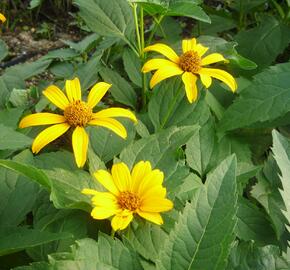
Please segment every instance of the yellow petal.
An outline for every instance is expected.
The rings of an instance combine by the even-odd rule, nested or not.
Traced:
[[[100,83],[96,83],[90,91],[88,97],[87,105],[91,108],[94,108],[100,101],[106,93],[108,90],[112,85],[104,82],[98,82]]]
[[[3,24],[6,20],[6,18],[1,12],[0,14],[0,22],[1,20]]]
[[[111,130],[118,135],[124,139],[127,138],[127,132],[124,126],[118,121],[112,118],[105,118],[103,119],[94,119],[92,120],[87,124],[91,125],[95,125],[107,128]]]
[[[115,215],[112,220],[111,223],[111,225],[114,231],[121,230],[125,229],[130,223],[133,219],[133,215],[132,213],[125,216],[123,215]]]
[[[52,85],[48,87],[43,91],[43,95],[54,104],[54,105],[63,110],[65,110],[66,107],[69,106],[69,102],[67,98],[63,92],[56,86],[54,85]]]
[[[67,131],[70,127],[67,123],[63,123],[61,124],[57,124],[47,128],[40,133],[38,135],[33,142],[32,147],[32,151],[33,153],[37,153],[45,146],[59,137]]]
[[[142,201],[142,204],[140,208],[141,211],[150,212],[162,212],[171,210],[173,208],[173,204],[172,201],[169,200],[164,198],[160,199],[161,198],[154,198],[150,197],[152,198],[147,198]]]
[[[122,108],[107,108],[109,109],[105,109],[93,114],[93,119],[99,119],[115,117],[123,117],[128,118],[135,122],[137,122],[137,119],[135,115],[130,110]]]
[[[119,191],[130,191],[131,189],[132,181],[130,172],[128,167],[125,163],[121,162],[121,163],[114,164],[111,171],[113,179],[114,182]]]
[[[147,174],[139,184],[138,189],[138,193],[141,198],[149,189],[150,189],[154,186],[160,186],[160,188],[162,184],[164,179],[164,173],[157,169],[153,169],[149,174]]]
[[[206,56],[202,59],[201,64],[202,66],[211,64],[216,63],[221,61],[225,61],[227,60],[223,57],[224,56],[218,53],[213,53],[211,54],[210,54]]]
[[[193,74],[189,72],[185,72],[182,76],[182,80],[185,86],[186,95],[188,100],[191,104],[193,102],[197,99],[197,84],[196,86],[197,77]]]
[[[77,77],[72,80],[66,80],[66,86],[65,84],[66,92],[67,96],[70,102],[75,102],[73,101],[81,100],[81,87],[79,79]]]
[[[195,48],[195,50],[198,54],[201,58],[206,52],[207,52],[209,48],[204,46],[200,44],[197,44]]]
[[[227,85],[228,85],[230,89],[231,89],[234,93],[237,88],[237,84],[233,76],[227,72],[223,70],[217,69],[207,68],[203,68],[197,73],[210,76],[222,81],[223,82]]]
[[[32,114],[25,117],[20,121],[19,126],[21,128],[29,127],[31,126],[46,125],[62,123],[66,121],[65,117],[63,115],[59,115],[50,113],[34,113],[36,114]]]
[[[172,66],[167,66],[169,67],[162,68],[157,70],[152,77],[150,83],[150,88],[152,88],[157,84],[163,80],[173,76],[182,74],[183,72],[183,70],[177,66],[176,67]]]
[[[153,51],[157,52],[162,54],[172,61],[176,63],[180,62],[179,61],[179,58],[177,54],[175,53],[173,49],[172,49],[168,46],[164,44],[158,43],[157,44],[149,46],[144,49],[144,52]]]
[[[183,53],[185,53],[189,51],[194,51],[196,46],[196,39],[194,38],[190,39],[188,39],[182,40],[182,47]]]
[[[116,210],[113,208],[106,208],[98,206],[97,206],[95,207],[94,207],[91,213],[91,216],[95,219],[100,220],[105,219],[111,217],[111,216],[116,214],[117,210]]]
[[[119,191],[116,186],[113,179],[111,174],[108,172],[104,170],[99,170],[94,173],[95,178],[109,191],[115,195],[117,196],[119,193]]]
[[[163,224],[163,220],[160,214],[158,213],[142,212],[144,211],[137,211],[138,215],[139,215],[143,218],[152,222],[158,225],[162,225]]]
[[[212,78],[208,75],[203,74],[199,74],[200,76],[201,81],[206,88],[209,88],[211,86],[212,82]]]
[[[84,128],[82,127],[77,126],[73,132],[72,139],[72,143],[74,155],[76,163],[79,168],[84,166],[85,163],[87,158],[87,152],[89,139],[87,134]]]
[[[93,205],[98,206],[99,206],[110,209],[114,209],[118,210],[119,208],[116,197],[112,194],[108,192],[98,192],[92,199],[92,201]]]
[[[95,195],[99,193],[98,191],[93,189],[88,189],[86,188],[82,190],[81,193],[87,195]]]
[[[151,71],[154,70],[162,68],[167,68],[169,66],[177,67],[179,66],[175,63],[166,59],[159,59],[155,58],[157,59],[152,59],[146,62],[143,67],[142,70],[143,73],[146,73]]]
[[[151,187],[150,187],[142,193],[141,198],[142,200],[148,198],[156,197],[161,198],[165,198],[166,194],[166,188],[165,188],[160,185],[155,185]]]
[[[140,161],[134,166],[131,174],[132,180],[132,191],[138,192],[137,191],[140,184],[143,180],[145,176],[149,174],[152,170],[152,169],[151,165],[149,161]]]

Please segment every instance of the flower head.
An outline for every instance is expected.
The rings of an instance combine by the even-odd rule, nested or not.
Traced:
[[[109,192],[101,192],[91,189],[85,189],[81,192],[84,194],[93,195],[92,200],[92,204],[94,207],[91,213],[92,217],[99,220],[108,218],[113,216],[111,223],[112,227],[115,231],[125,229],[133,219],[133,214],[137,214],[142,217],[154,223],[159,225],[163,224],[163,220],[159,212],[170,211],[173,207],[173,203],[169,200],[165,198],[166,194],[166,190],[162,185],[164,177],[163,173],[157,169],[152,170],[151,165],[149,161],[141,161],[135,165],[131,172],[131,174],[126,164],[122,163],[114,164],[111,173],[104,170],[99,170],[94,174],[96,178]]]
[[[220,53],[214,53],[204,56],[208,49],[202,45],[197,43],[195,38],[191,39],[182,41],[182,46],[183,54],[179,56],[169,46],[160,43],[146,47],[143,52],[155,51],[162,54],[170,60],[157,58],[147,61],[144,65],[142,69],[144,73],[156,70],[150,82],[150,87],[152,88],[157,84],[163,80],[176,75],[181,75],[185,87],[186,95],[190,103],[191,103],[197,99],[197,87],[196,83],[198,75],[206,88],[210,87],[213,78],[220,80],[226,84],[233,92],[238,88],[235,79],[227,72],[221,69],[207,68],[205,66],[222,61],[227,61]]]
[[[0,14],[0,20],[3,24],[6,20],[6,18],[1,12]]]
[[[24,128],[32,126],[47,125],[52,125],[41,132],[35,139],[32,145],[32,149],[33,153],[38,153],[42,148],[62,135],[72,127],[74,130],[72,136],[72,143],[75,159],[78,167],[82,167],[86,161],[89,138],[84,128],[88,125],[102,126],[111,130],[124,139],[128,136],[125,127],[118,121],[113,118],[116,117],[123,117],[128,118],[136,122],[137,120],[134,114],[129,110],[121,108],[108,108],[94,113],[93,109],[99,102],[111,86],[110,84],[104,82],[100,82],[94,85],[88,96],[87,102],[82,101],[81,92],[80,80],[76,77],[75,79],[66,81],[66,95],[56,86],[52,85],[43,91],[44,96],[56,106],[63,111],[62,115],[50,113],[37,113],[26,116],[20,122],[19,127]]]

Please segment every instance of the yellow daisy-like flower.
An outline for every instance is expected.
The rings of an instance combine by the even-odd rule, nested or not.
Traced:
[[[128,136],[125,127],[118,121],[112,117],[123,117],[128,118],[136,122],[137,120],[134,114],[129,110],[121,108],[108,108],[94,113],[93,109],[103,97],[111,86],[110,84],[103,82],[96,83],[91,90],[88,96],[87,102],[82,101],[81,94],[81,88],[79,78],[74,78],[76,79],[66,81],[66,96],[57,86],[52,85],[43,91],[44,96],[60,109],[63,110],[63,115],[61,115],[50,113],[37,113],[26,116],[20,122],[19,127],[23,128],[42,125],[52,125],[41,132],[35,139],[32,145],[32,153],[38,153],[42,148],[62,135],[72,127],[74,130],[72,136],[72,145],[77,166],[81,167],[86,163],[88,144],[89,140],[88,135],[84,129],[88,125],[102,126],[111,130],[124,139]]]
[[[6,18],[1,12],[0,14],[0,20],[3,24],[6,20]]]
[[[169,59],[152,59],[146,62],[141,71],[145,73],[155,70],[157,70],[152,77],[150,84],[150,88],[152,88],[157,84],[163,80],[176,75],[182,75],[182,80],[185,86],[186,95],[190,103],[191,103],[197,99],[197,87],[196,82],[199,76],[202,82],[206,88],[210,87],[212,81],[212,77],[222,81],[234,92],[237,88],[237,83],[231,74],[220,69],[206,68],[205,66],[222,61],[227,61],[220,53],[213,53],[203,57],[208,50],[208,48],[202,45],[197,43],[195,38],[182,41],[182,46],[183,54],[179,57],[169,46],[160,43],[146,47],[143,52],[155,51],[162,54]]]
[[[162,186],[164,175],[160,170],[156,169],[152,170],[151,165],[149,161],[141,161],[135,165],[130,174],[130,172],[126,164],[122,163],[114,164],[110,173],[104,170],[97,170],[94,175],[96,178],[109,192],[101,192],[91,189],[83,189],[82,194],[93,195],[92,199],[92,203],[94,207],[91,213],[92,217],[99,220],[106,219],[113,216],[111,224],[114,231],[125,229],[132,220],[135,213],[144,218],[154,223],[159,225],[163,224],[163,220],[159,212],[170,211],[173,207],[173,203],[169,200],[165,198],[167,189]]]

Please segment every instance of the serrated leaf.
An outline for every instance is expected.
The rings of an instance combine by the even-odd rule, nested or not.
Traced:
[[[239,128],[250,127],[267,127],[276,126],[275,121],[286,115],[290,110],[290,80],[289,78],[290,66],[289,62],[284,64],[276,65],[261,73],[255,76],[253,82],[241,92],[240,96],[236,100],[226,111],[222,119],[221,119],[219,127],[220,131],[227,131]],[[286,119],[284,120],[290,122]]]
[[[110,92],[117,102],[119,102],[129,106],[133,108],[136,108],[137,98],[137,96],[134,90],[130,84],[114,70],[107,68],[101,68],[100,73],[101,77],[107,82],[112,84],[112,87],[110,88]]]
[[[188,203],[179,217],[175,227],[171,232],[164,245],[164,249],[161,250],[157,264],[157,269],[176,270],[195,269],[193,270],[214,269],[218,269],[223,270],[226,264],[226,260],[230,249],[230,245],[234,239],[233,231],[236,223],[235,215],[237,208],[237,198],[235,173],[236,169],[236,158],[232,156],[225,160],[214,170],[209,174],[204,187],[200,191],[199,195],[195,202]]]
[[[197,124],[201,125],[205,124],[208,119],[210,115],[210,111],[206,105],[201,99],[194,104],[190,104],[185,96],[185,91],[180,79],[178,78],[173,80],[161,83],[160,86],[155,89],[148,105],[148,114],[153,124],[156,131],[173,126],[183,126]]]
[[[91,30],[103,36],[118,37],[128,42],[132,33],[133,29],[133,17],[131,8],[126,0],[110,0],[110,4],[108,6],[108,2],[101,0],[74,0],[73,3],[78,6],[80,10],[79,14],[86,23]]]
[[[164,130],[160,132],[141,139],[136,141],[123,150],[120,155],[120,159],[124,162],[131,168],[132,168],[134,164],[141,160],[147,160],[151,162],[152,167],[158,168],[164,172],[166,177],[168,177],[173,173],[174,173],[178,165],[176,152],[178,148],[186,143],[192,135],[196,132],[197,128],[196,126],[189,126],[187,127],[174,127]]]
[[[276,161],[281,172],[280,179],[281,179],[282,187],[280,190],[286,209],[282,211],[287,219],[288,223],[286,226],[289,232],[290,232],[290,225],[289,227],[290,221],[290,142],[276,131],[273,131],[273,147],[272,149],[274,157]]]

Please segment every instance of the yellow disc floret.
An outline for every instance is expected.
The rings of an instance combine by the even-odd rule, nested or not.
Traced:
[[[77,100],[70,104],[64,111],[64,116],[66,119],[67,123],[71,126],[75,127],[79,126],[84,127],[92,118],[92,114],[93,116],[92,110],[86,103],[79,100]]]
[[[124,191],[126,192],[121,192],[118,197],[118,203],[121,209],[125,210],[126,209],[132,211],[134,211],[139,208],[141,201],[140,203],[140,198],[135,194],[128,191]]]
[[[179,65],[182,70],[186,72],[190,72],[194,73],[199,71],[201,67],[201,59],[197,52],[193,51],[187,51],[181,55],[179,61]]]

